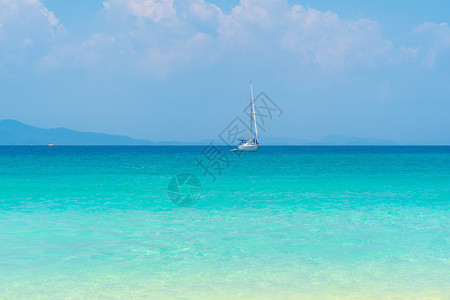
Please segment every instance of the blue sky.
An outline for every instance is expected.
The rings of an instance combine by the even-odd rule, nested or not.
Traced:
[[[270,123],[263,136],[317,140],[329,134],[336,134],[393,140],[399,143],[450,143],[450,29],[449,25],[450,5],[447,1],[320,1],[244,0],[240,1],[154,0],[61,1],[57,0],[0,0],[0,119],[10,118],[44,128],[65,127],[79,130],[121,134],[158,141],[165,140],[193,141],[214,138],[244,107],[248,98],[248,80],[253,81],[255,92],[264,91],[285,111],[282,117]]]

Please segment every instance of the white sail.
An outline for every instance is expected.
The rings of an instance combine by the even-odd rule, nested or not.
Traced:
[[[238,143],[238,151],[256,152],[258,148],[258,136],[257,129],[256,116],[254,106],[254,102],[251,81],[250,83],[250,135],[249,139],[247,142],[243,139],[239,142]],[[253,125],[255,129],[255,138],[253,138]]]
[[[258,143],[258,135],[257,130],[256,115],[254,105],[254,100],[253,98],[252,85],[250,81],[250,85],[251,103],[251,108],[253,113],[252,116],[253,118],[255,131],[255,135],[256,143]]]

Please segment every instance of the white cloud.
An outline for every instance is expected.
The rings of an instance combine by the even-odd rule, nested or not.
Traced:
[[[86,63],[91,64],[89,63],[95,62],[101,58],[103,53],[108,53],[108,51],[105,51],[105,48],[110,47],[115,41],[115,37],[105,34],[96,33],[92,35],[87,41],[82,42],[81,46],[76,49],[75,54],[75,60],[79,63]]]
[[[115,60],[117,64],[137,69],[146,74],[154,72],[157,76],[167,76],[173,72],[190,66],[209,65],[232,59],[235,55],[243,59],[249,58],[263,62],[278,63],[274,60],[289,60],[290,64],[304,64],[330,70],[358,66],[372,65],[380,61],[392,47],[391,43],[384,38],[377,22],[369,19],[346,20],[331,12],[323,12],[298,5],[290,5],[284,0],[243,0],[227,14],[215,5],[205,0],[188,0],[184,1],[162,0],[108,0],[103,2],[103,12],[109,22],[114,22],[115,30],[108,30],[108,34],[100,31],[78,45],[62,45],[48,55],[53,56],[52,62],[62,60],[57,65],[75,65],[72,61],[78,61],[78,66],[86,67],[104,64],[106,58]],[[40,14],[46,17],[48,25],[55,24],[49,12],[39,10]],[[36,0],[28,0],[37,6],[40,2]],[[79,61],[89,61],[86,65]],[[71,55],[61,54],[71,52]]]
[[[419,48],[406,47],[402,46],[401,48],[400,46],[400,52],[403,54],[408,57],[415,58],[417,57],[420,50]]]
[[[450,46],[450,26],[446,23],[439,23],[441,24],[426,22],[414,28],[413,32],[418,36],[422,37],[423,51],[424,55],[421,59],[423,64],[431,68],[435,66],[439,58],[449,54]]]
[[[46,55],[38,61],[38,69],[40,72],[44,71],[48,71],[60,68],[85,68],[98,67],[100,63],[107,62],[113,64],[114,62],[111,57],[111,53],[110,48],[114,48],[115,41],[116,41],[115,37],[105,34],[97,33],[92,35],[86,40],[77,45],[65,45],[58,47],[51,53]]]
[[[281,45],[284,49],[298,54],[300,59],[305,63],[309,62],[327,68],[344,67],[348,65],[361,64],[369,64],[384,54],[391,48],[391,43],[382,36],[381,30],[376,21],[365,19],[361,19],[354,21],[343,20],[336,14],[329,12],[322,12],[312,9],[306,9],[299,5],[293,5],[286,13],[285,22],[285,29],[281,39]]]
[[[384,38],[377,22],[369,19],[359,19],[355,21],[343,20],[336,14],[303,7],[299,5],[290,5],[285,1],[281,0],[269,1],[243,0],[232,9],[230,14],[225,14],[218,10],[215,15],[218,21],[217,36],[218,42],[232,47],[237,46],[250,48],[277,53],[293,54],[301,63],[317,65],[323,68],[339,68],[357,64],[370,64],[384,55],[392,47],[391,42]]]
[[[196,1],[192,1],[189,6],[189,14],[195,17],[199,18],[203,20],[210,20],[217,17],[219,15],[223,15],[223,14],[220,8],[213,4],[211,4],[203,0],[200,0]]]
[[[46,23],[48,29],[52,30],[59,25],[59,19],[55,16],[53,12],[48,10],[41,1],[37,0],[0,0],[0,22],[6,24],[16,23],[19,19],[21,23],[32,22],[41,22]]]
[[[173,6],[173,0],[112,0],[108,1],[104,1],[103,5],[105,9],[125,9],[131,15],[137,17],[142,17],[150,19],[154,21],[154,22],[158,22],[163,19],[173,17],[175,14],[175,10]]]
[[[37,58],[42,55],[42,52],[47,51],[55,41],[54,37],[61,30],[61,26],[54,13],[48,10],[40,0],[0,0],[0,63],[9,68],[21,65],[33,64]]]
[[[111,4],[107,1],[103,1],[102,4],[105,10],[106,9],[110,9],[111,8]]]

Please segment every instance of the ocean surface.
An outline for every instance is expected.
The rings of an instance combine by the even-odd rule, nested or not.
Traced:
[[[90,299],[94,298],[157,299],[441,299],[450,299],[450,147],[261,147],[257,153],[235,153],[224,147],[203,146],[149,147],[0,147],[0,299]]]

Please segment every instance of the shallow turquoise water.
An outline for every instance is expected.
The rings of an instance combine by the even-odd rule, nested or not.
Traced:
[[[211,169],[216,181],[195,163],[204,147],[0,147],[0,298],[134,298],[193,299],[354,298],[450,298],[450,147],[261,147],[258,153],[246,153],[238,156],[224,148],[219,148],[232,162],[219,173]],[[194,206],[180,207],[173,204],[166,194],[171,177],[180,172],[191,172],[201,180],[203,195]]]

